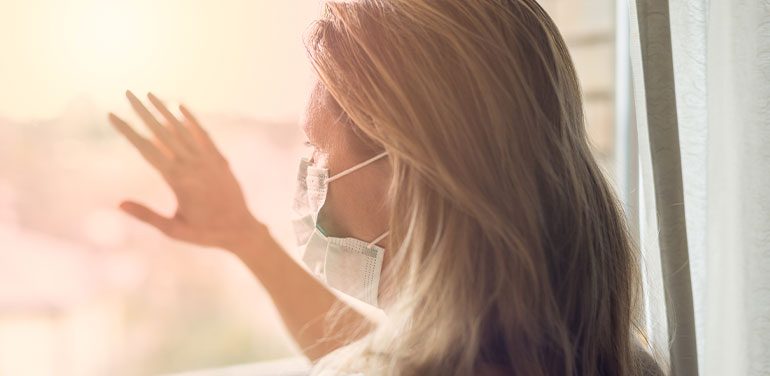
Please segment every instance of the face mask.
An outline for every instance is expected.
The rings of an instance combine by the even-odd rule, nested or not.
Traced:
[[[375,244],[387,235],[387,231],[369,243],[360,239],[329,237],[318,225],[318,214],[325,201],[329,183],[373,162],[387,155],[387,151],[331,177],[327,168],[319,168],[310,164],[308,158],[301,158],[293,206],[294,214],[292,221],[303,262],[326,285],[378,308],[378,292],[384,249]]]

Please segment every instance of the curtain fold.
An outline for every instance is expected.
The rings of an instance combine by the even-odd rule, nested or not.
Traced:
[[[698,375],[698,368],[693,303],[688,251],[678,125],[668,1],[650,0],[635,0],[630,4],[632,15],[632,34],[638,37],[636,46],[638,59],[632,59],[635,83],[635,97],[644,107],[637,107],[637,113],[645,111],[646,117],[637,120],[638,132],[647,134],[644,142],[649,143],[639,153],[649,153],[649,159],[641,158],[642,162],[649,160],[651,166],[642,166],[643,170],[651,170],[654,198],[654,209],[657,214],[658,242],[668,327],[669,359],[672,375]]]
[[[705,205],[705,237],[708,244],[700,251],[704,260],[702,303],[696,310],[696,317],[702,317],[703,325],[697,329],[703,338],[699,351],[704,355],[702,364],[712,375],[770,375],[770,0],[710,1],[706,16],[706,95],[708,107],[705,129],[707,136],[705,159],[706,168]]]
[[[631,20],[631,54],[637,125],[639,134],[641,242],[645,264],[646,318],[652,344],[670,364],[672,375],[755,375],[770,375],[770,0],[628,0]]]

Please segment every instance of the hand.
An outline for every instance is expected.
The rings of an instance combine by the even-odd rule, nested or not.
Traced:
[[[134,217],[155,227],[168,236],[180,240],[204,246],[212,246],[232,250],[239,244],[257,235],[265,226],[256,220],[249,211],[242,191],[226,160],[202,126],[184,106],[178,106],[184,118],[180,122],[157,97],[148,92],[148,98],[165,119],[166,124],[161,124],[131,92],[127,90],[126,95],[133,108],[155,136],[154,140],[148,140],[137,133],[124,121],[111,112],[108,119],[118,131],[125,136],[148,162],[157,169],[173,191],[177,200],[177,209],[173,217],[167,218],[141,204],[131,201],[122,201],[120,208]]]

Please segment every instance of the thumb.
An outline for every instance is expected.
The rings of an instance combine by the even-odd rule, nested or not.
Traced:
[[[171,219],[162,216],[143,205],[132,201],[125,201],[120,204],[120,209],[134,217],[157,228],[165,234],[170,236],[173,223]]]

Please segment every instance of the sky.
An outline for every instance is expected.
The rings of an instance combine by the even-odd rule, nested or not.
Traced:
[[[198,111],[235,114],[268,121],[296,121],[308,89],[312,73],[301,38],[304,31],[319,14],[321,0],[224,0],[220,1],[180,0],[0,0],[0,117],[18,121],[56,117],[77,97],[90,97],[99,107],[118,113],[131,112],[124,93],[128,88],[140,96],[150,91],[170,103],[181,102]]]

